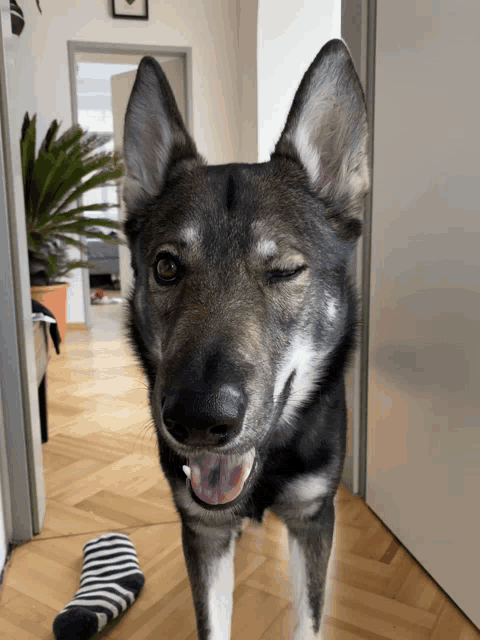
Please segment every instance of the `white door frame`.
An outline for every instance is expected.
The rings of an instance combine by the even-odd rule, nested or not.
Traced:
[[[350,373],[352,387],[347,395],[349,406],[347,407],[351,418],[348,436],[351,440],[348,448],[342,481],[353,493],[365,497],[366,483],[368,372],[368,337],[370,294],[370,274],[372,195],[370,191],[364,200],[363,234],[358,244],[352,272],[360,294],[360,314],[359,344]],[[376,10],[376,0],[342,0],[341,33],[351,52],[365,94],[370,135],[370,172],[372,176],[373,170],[374,83],[375,77]]]
[[[67,41],[72,113],[72,123],[78,124],[77,82],[75,64],[75,53],[83,53],[112,54],[163,56],[171,55],[181,59],[184,66],[186,112],[186,127],[189,132],[193,134],[193,108],[192,59],[192,47],[163,46],[79,41]],[[82,269],[82,279],[85,321],[87,328],[92,327],[92,321],[89,290],[89,273],[87,269]]]
[[[0,254],[2,301],[0,305],[0,324],[1,328],[0,359],[2,370],[0,380],[3,410],[3,431],[0,435],[0,445],[4,449],[0,457],[0,479],[3,491],[6,538],[10,542],[25,542],[41,531],[45,515],[45,499],[42,449],[30,289],[25,213],[19,139],[21,131],[12,131],[14,100],[8,93],[8,76],[13,67],[8,63],[9,51],[14,50],[16,36],[12,35],[9,0],[0,0]]]

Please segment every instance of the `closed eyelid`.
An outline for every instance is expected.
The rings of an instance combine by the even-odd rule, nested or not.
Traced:
[[[290,252],[282,255],[277,255],[272,257],[267,260],[265,264],[266,268],[273,270],[292,269],[296,269],[306,264],[306,259],[304,255],[296,252]]]

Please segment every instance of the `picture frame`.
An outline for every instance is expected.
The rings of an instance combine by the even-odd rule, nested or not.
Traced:
[[[149,19],[149,13],[148,0],[112,0],[112,12],[114,18],[126,19],[147,20]]]

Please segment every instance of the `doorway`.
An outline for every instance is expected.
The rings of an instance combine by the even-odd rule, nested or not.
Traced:
[[[191,96],[191,50],[187,48],[118,45],[69,41],[68,48],[71,88],[72,120],[83,128],[104,138],[102,150],[122,153],[123,121],[128,99],[135,80],[136,70],[141,59],[146,55],[154,57],[161,65],[170,83],[188,130],[192,129],[193,106]],[[130,256],[126,245],[114,245],[94,239],[87,241],[85,258],[96,266],[93,270],[82,270],[82,301],[78,300],[77,304],[83,304],[86,327],[91,329],[92,321],[91,303],[97,303],[96,290],[101,289],[102,303],[122,300],[128,295],[131,279]],[[93,202],[104,201],[112,204],[111,208],[99,215],[123,222],[124,214],[121,192],[122,184],[115,187],[103,187],[89,193],[88,198]]]

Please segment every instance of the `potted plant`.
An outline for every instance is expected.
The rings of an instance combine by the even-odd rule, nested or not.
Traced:
[[[84,251],[86,237],[96,238],[119,245],[118,222],[107,218],[97,217],[98,213],[118,205],[102,202],[85,205],[81,203],[82,196],[93,189],[110,184],[121,176],[122,170],[116,154],[98,151],[105,143],[103,136],[90,133],[75,125],[66,130],[61,136],[57,137],[60,126],[55,119],[51,124],[36,154],[36,114],[31,119],[26,112],[21,132],[21,155],[24,191],[30,278],[32,289],[32,297],[50,309],[56,317],[60,333],[64,338],[66,327],[66,295],[68,284],[64,279],[72,269],[92,266],[86,260],[72,259],[72,246]]]

